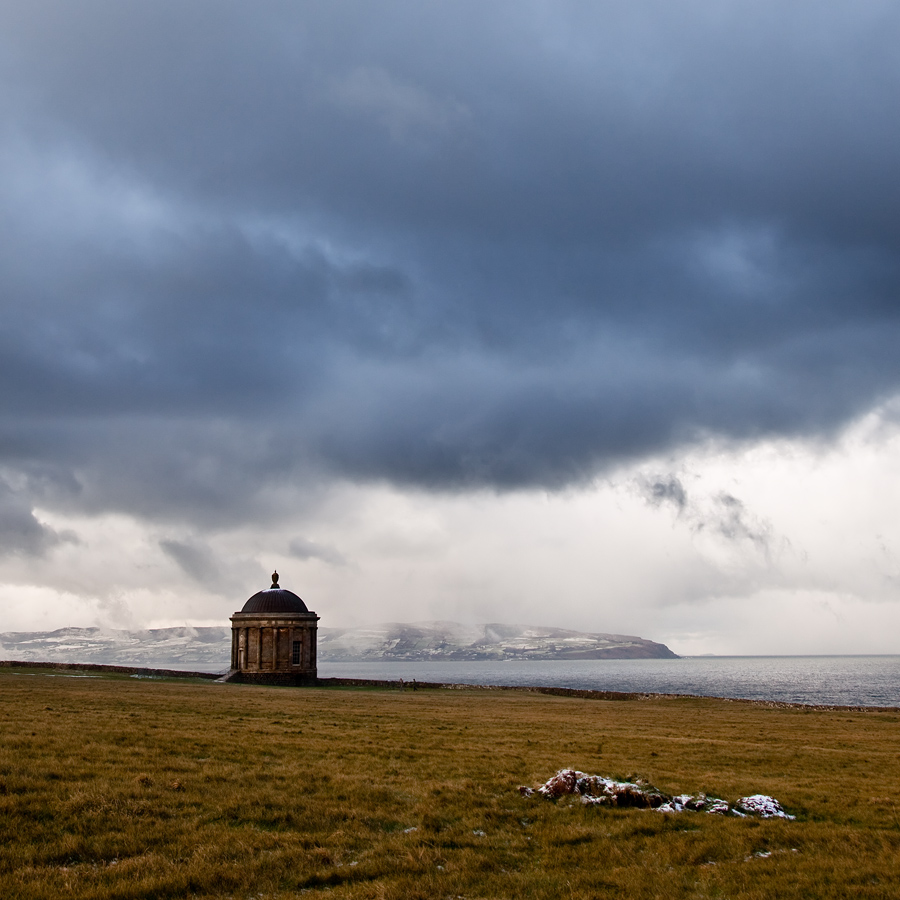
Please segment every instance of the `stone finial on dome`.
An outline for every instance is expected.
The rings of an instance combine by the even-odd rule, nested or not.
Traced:
[[[272,582],[271,589],[279,589],[279,576],[277,571],[274,571],[272,575]]]

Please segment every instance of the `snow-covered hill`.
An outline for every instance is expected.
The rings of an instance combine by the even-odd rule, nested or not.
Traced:
[[[14,632],[0,633],[0,658],[7,660],[85,663],[214,672],[227,670],[230,663],[230,627],[184,627],[130,631],[94,628],[65,628],[50,632]]]
[[[675,654],[665,646],[636,636],[581,632],[545,627],[497,624],[467,626],[452,622],[426,622],[410,624],[391,623],[356,629],[320,629],[318,646],[321,660],[438,660],[541,659],[662,658],[675,658]]]
[[[672,658],[676,656],[664,645],[634,636],[579,632],[552,628],[497,624],[469,626],[451,622],[428,622],[408,624],[392,623],[356,628],[319,628],[318,651],[320,661],[406,660],[427,660]],[[228,669],[230,657],[230,627],[214,627],[185,627],[132,631],[91,628],[65,628],[50,632],[0,632],[0,660],[94,663],[216,672]]]

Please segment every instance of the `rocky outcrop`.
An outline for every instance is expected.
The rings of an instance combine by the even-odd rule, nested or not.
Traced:
[[[520,787],[520,793],[527,797],[537,794],[552,800],[569,795],[579,796],[583,804],[627,808],[651,809],[667,813],[691,811],[746,817],[793,819],[774,798],[760,794],[743,797],[731,804],[724,800],[701,793],[693,794],[668,795],[642,780],[622,782],[607,776],[591,775],[572,769],[562,769],[538,788]]]

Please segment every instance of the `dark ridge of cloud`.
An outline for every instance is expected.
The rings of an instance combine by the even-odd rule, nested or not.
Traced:
[[[36,517],[27,494],[21,491],[15,491],[0,478],[0,557],[12,555],[39,558],[43,557],[54,547],[64,542],[71,543],[78,543],[78,537],[74,532],[67,530],[61,532],[41,523]]]
[[[165,521],[232,522],[263,514],[276,484],[312,485],[323,477],[384,480],[431,489],[557,487],[590,478],[605,467],[682,445],[712,433],[735,439],[826,435],[900,390],[900,237],[896,164],[900,127],[894,114],[900,69],[891,41],[900,13],[889,4],[706,6],[579,4],[383,4],[377,13],[339,2],[326,5],[92,2],[70,7],[35,3],[0,9],[0,463],[15,469],[32,498],[73,510],[119,509]],[[736,536],[746,520],[723,500],[720,511]]]

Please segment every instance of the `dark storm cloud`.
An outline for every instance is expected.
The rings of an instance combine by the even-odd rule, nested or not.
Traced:
[[[314,484],[323,474],[434,487],[560,485],[588,478],[601,468],[715,433],[734,438],[824,434],[898,390],[900,255],[896,33],[900,15],[891,4],[819,4],[387,3],[368,9],[350,3],[86,2],[73,5],[37,1],[0,10],[0,463],[27,483],[35,502],[222,523],[260,514],[275,483]]]

